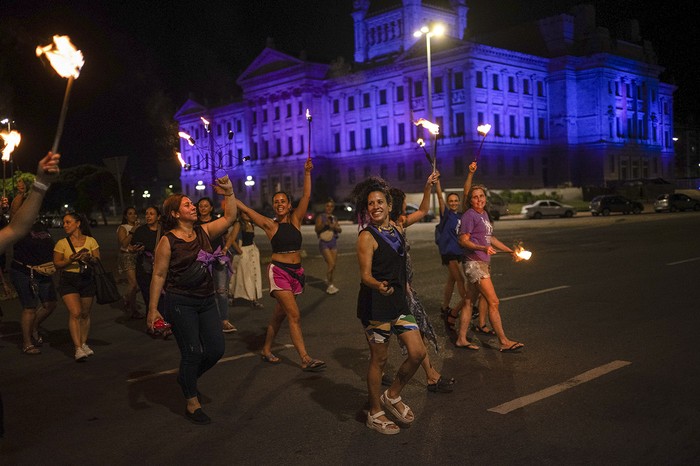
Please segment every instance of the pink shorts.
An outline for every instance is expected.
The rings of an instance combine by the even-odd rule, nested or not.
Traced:
[[[295,295],[300,295],[303,291],[303,287],[297,276],[272,263],[270,263],[268,267],[268,275],[270,286],[270,296],[275,291],[290,291]],[[304,271],[303,266],[296,270],[299,274],[303,274]]]

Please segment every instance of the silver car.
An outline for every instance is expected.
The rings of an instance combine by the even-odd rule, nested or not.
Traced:
[[[572,206],[560,203],[554,200],[539,200],[531,204],[523,206],[521,212],[526,218],[530,218],[539,219],[546,216],[571,217],[575,215],[576,211]]]

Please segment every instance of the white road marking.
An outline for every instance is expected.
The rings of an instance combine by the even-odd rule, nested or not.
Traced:
[[[678,261],[665,264],[668,266],[672,266],[676,265],[690,262],[699,261],[700,259],[700,257],[695,257],[697,258],[694,258]]]
[[[604,365],[590,370],[559,384],[552,386],[531,394],[516,399],[492,408],[488,409],[488,411],[500,414],[505,414],[546,398],[557,394],[581,384],[602,376],[608,373],[631,364],[629,361],[616,360]]]
[[[503,298],[499,298],[500,301],[505,301],[509,300],[522,298],[550,292],[568,288],[571,287],[568,285],[564,285],[560,286],[536,291],[529,293],[512,296]]]
[[[164,375],[177,373],[179,368],[162,371],[155,373],[149,374],[139,377],[127,379],[127,383],[139,382],[141,381],[148,380]],[[242,354],[236,355],[220,359],[217,363],[218,364],[222,363],[250,357],[260,356],[260,353],[254,352],[250,352]],[[281,347],[276,348],[272,351],[278,351],[283,348],[290,348],[295,347],[291,344],[286,344]]]

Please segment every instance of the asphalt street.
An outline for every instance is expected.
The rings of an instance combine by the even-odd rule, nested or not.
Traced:
[[[205,410],[214,420],[209,426],[194,426],[184,419],[184,401],[174,378],[180,357],[174,341],[153,340],[144,333],[144,321],[125,320],[117,306],[94,306],[89,344],[97,353],[84,364],[75,364],[66,324],[68,315],[62,303],[44,325],[47,341],[40,356],[25,356],[20,350],[18,301],[2,301],[5,316],[0,329],[0,388],[5,406],[5,438],[0,441],[0,465],[244,464],[697,464],[700,457],[700,416],[696,390],[700,382],[700,353],[697,349],[700,302],[700,213],[648,214],[542,220],[506,219],[495,223],[495,236],[508,245],[520,240],[533,254],[531,261],[515,263],[504,253],[493,258],[493,275],[507,335],[526,344],[521,354],[500,354],[496,340],[480,335],[475,337],[482,348],[476,352],[456,349],[438,314],[446,272],[432,240],[434,223],[409,227],[416,288],[440,336],[441,350],[428,349],[435,366],[445,375],[457,379],[453,394],[428,393],[420,369],[402,395],[416,413],[416,421],[396,436],[383,436],[365,427],[367,346],[355,313],[359,277],[354,248],[357,226],[346,224],[339,243],[338,295],[325,295],[322,280],[325,269],[311,226],[303,227],[308,288],[299,299],[305,340],[310,354],[329,363],[327,371],[316,374],[302,372],[285,326],[276,341],[283,363],[274,367],[261,361],[258,354],[274,300],[265,294],[263,311],[243,306],[230,307],[230,316],[240,332],[226,336],[226,353],[220,363],[199,380]],[[108,266],[116,267],[115,227],[94,229]],[[392,342],[390,364],[395,371],[401,361],[399,346]],[[264,258],[269,257],[269,243],[259,234],[256,241]]]

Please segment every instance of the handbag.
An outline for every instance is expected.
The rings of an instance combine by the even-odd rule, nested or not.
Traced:
[[[323,231],[319,234],[319,238],[321,241],[328,242],[332,240],[334,236],[334,232],[332,230],[328,229]]]
[[[48,262],[34,266],[31,266],[31,269],[43,276],[51,276],[56,272],[56,268],[53,262]]]
[[[106,271],[100,259],[96,258],[92,266],[93,272],[93,278],[96,290],[96,299],[98,304],[111,304],[122,299],[112,272]]]

